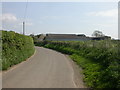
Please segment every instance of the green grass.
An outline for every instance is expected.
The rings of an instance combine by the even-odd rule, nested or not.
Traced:
[[[119,41],[90,41],[84,42],[64,41],[44,41],[46,42],[42,41],[44,42],[40,42],[34,43],[38,46],[41,46],[55,50],[63,53],[66,54],[70,55],[70,56],[79,66],[83,68],[83,72],[85,76],[84,80],[89,87],[94,89],[101,88],[120,88],[120,58],[119,54],[120,54],[118,45],[120,45],[117,43],[120,43]]]
[[[6,70],[10,67],[19,63],[25,60],[31,56],[34,52],[35,51],[34,46],[33,39],[31,37],[16,33],[12,31],[2,31],[2,70]]]
[[[96,63],[92,61],[82,57],[75,54],[74,54],[70,56],[72,59],[73,60],[81,67],[82,67],[83,71],[83,73],[85,76],[84,80],[88,86],[88,87],[95,88],[93,89],[98,88],[102,88],[101,84],[99,84],[100,79],[101,69],[102,66],[97,63]]]

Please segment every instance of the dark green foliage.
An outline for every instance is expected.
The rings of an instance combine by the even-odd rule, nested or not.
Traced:
[[[94,88],[96,87],[94,86],[98,86],[99,82],[98,84],[99,80],[101,68],[101,67],[102,66],[97,63],[92,62],[94,61],[89,60],[75,54],[74,54],[70,56],[79,66],[80,64],[80,68],[81,67],[84,69],[83,72],[85,76],[84,80],[87,84],[89,87]]]
[[[83,68],[83,72],[85,76],[84,80],[87,84],[90,87],[95,89],[96,88],[120,88],[120,54],[120,50],[118,50],[119,48],[120,41],[114,41],[110,40],[108,41],[104,40],[102,41],[88,41],[84,42],[66,41],[45,41],[37,43],[38,46],[43,46],[47,48],[53,49],[57,51],[62,52],[62,53],[71,55],[71,58],[79,65]]]
[[[34,48],[33,39],[31,37],[22,35],[14,32],[12,31],[2,31],[2,70],[5,70],[12,66],[21,62],[25,60],[33,54],[35,49]]]

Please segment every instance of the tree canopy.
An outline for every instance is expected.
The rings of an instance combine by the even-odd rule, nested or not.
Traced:
[[[92,36],[99,37],[105,36],[101,31],[97,30],[93,32]]]

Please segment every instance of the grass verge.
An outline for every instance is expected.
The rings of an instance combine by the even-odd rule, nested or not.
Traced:
[[[110,45],[110,48],[102,47],[103,42],[107,42],[105,41],[95,41],[94,43],[98,44],[102,44],[99,46],[95,46],[91,47],[92,40],[90,43],[90,40],[88,45],[88,42],[73,42],[65,41],[67,42],[61,41],[46,41],[44,42],[39,42],[35,44],[38,46],[43,46],[43,47],[52,49],[63,53],[66,54],[70,55],[70,56],[79,66],[83,68],[83,72],[85,76],[84,80],[88,86],[89,87],[94,89],[103,88],[120,88],[120,58],[119,54],[120,52],[117,52],[118,47],[116,47],[116,46],[118,42],[115,42],[115,45],[112,41],[108,41],[108,43],[112,43],[108,45]]]

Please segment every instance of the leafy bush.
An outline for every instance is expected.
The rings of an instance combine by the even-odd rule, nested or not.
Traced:
[[[22,35],[14,32],[12,31],[2,31],[2,70],[5,70],[12,66],[21,62],[25,60],[33,54],[35,49],[34,48],[33,39],[31,37]]]
[[[47,48],[53,49],[60,52],[71,55],[71,57],[76,63],[82,67],[84,72],[83,72],[85,76],[84,80],[87,84],[90,87],[95,89],[96,88],[120,88],[120,55],[119,57],[120,53],[119,47],[120,41],[116,41],[108,40],[110,41],[103,40],[101,41],[88,41],[84,42],[72,41],[50,41],[40,42],[36,45],[41,46],[43,46]],[[42,44],[43,43],[45,44]]]

